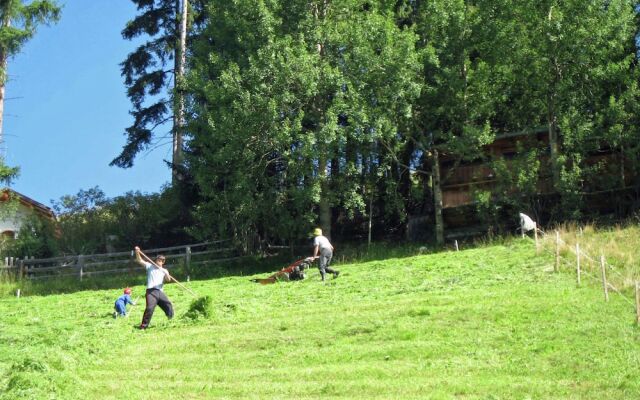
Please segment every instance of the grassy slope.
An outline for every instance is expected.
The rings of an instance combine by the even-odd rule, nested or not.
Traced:
[[[6,388],[0,398],[70,398],[115,399],[179,398],[183,399],[234,398],[459,398],[463,399],[586,398],[632,399],[640,396],[638,345],[639,329],[633,324],[634,308],[616,295],[605,305],[599,286],[576,288],[572,275],[548,273],[553,261],[547,255],[535,257],[530,241],[518,241],[502,246],[341,266],[342,276],[323,285],[314,270],[307,281],[261,286],[249,282],[246,276],[190,283],[193,290],[214,297],[215,317],[205,321],[188,322],[179,318],[187,309],[191,298],[172,284],[166,290],[176,307],[178,318],[169,322],[158,308],[150,330],[137,332],[132,325],[139,323],[143,307],[133,307],[131,318],[114,320],[107,315],[118,293],[107,291],[5,300],[0,301],[0,384]],[[143,288],[135,287],[134,298]]]

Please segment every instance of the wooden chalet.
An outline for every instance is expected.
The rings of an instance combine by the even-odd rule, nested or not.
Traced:
[[[0,235],[4,238],[14,239],[19,233],[20,229],[28,217],[35,215],[46,220],[55,221],[56,217],[52,209],[39,202],[9,188],[0,190],[0,207],[8,206],[9,202],[15,201],[17,206],[15,212],[0,214]]]

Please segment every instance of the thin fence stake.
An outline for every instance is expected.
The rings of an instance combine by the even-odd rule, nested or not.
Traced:
[[[191,262],[191,259],[192,251],[190,246],[187,246],[185,250],[185,268],[187,275],[188,277],[190,273]]]
[[[538,235],[538,233],[537,222],[534,222],[534,237],[535,241],[536,253],[537,255],[539,252]]]
[[[458,241],[456,239],[455,241],[455,245],[456,251],[459,251]]]
[[[560,257],[560,237],[559,232],[560,231],[556,230],[556,242],[555,255],[555,259],[554,272],[558,272],[559,271]]]
[[[79,280],[82,281],[83,281],[84,269],[84,257],[83,255],[79,255],[77,259],[77,263],[79,271]]]
[[[581,284],[581,269],[580,260],[581,262],[580,253],[580,248],[579,243],[576,243],[576,256],[577,264],[576,262],[577,278],[577,285],[580,286]]]
[[[640,282],[636,281],[635,286],[635,290],[636,310],[636,323],[640,325]]]
[[[605,301],[608,302],[609,300],[608,290],[606,276],[606,267],[604,255],[601,255],[600,260],[602,276],[603,288],[605,297]]]

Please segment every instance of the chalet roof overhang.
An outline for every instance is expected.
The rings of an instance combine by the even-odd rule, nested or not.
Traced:
[[[54,220],[56,219],[55,214],[51,208],[27,196],[13,190],[9,188],[0,189],[0,203],[8,200],[12,197],[17,199],[21,205],[31,209],[39,215],[48,219]]]

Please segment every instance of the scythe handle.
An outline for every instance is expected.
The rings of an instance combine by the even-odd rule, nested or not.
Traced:
[[[177,280],[170,274],[168,274],[169,278],[177,284],[186,291],[190,293],[193,297],[198,297],[198,295],[192,290],[188,288],[181,283]],[[141,255],[149,262],[153,264],[156,268],[165,269],[159,266],[144,253],[140,250],[138,250]]]

